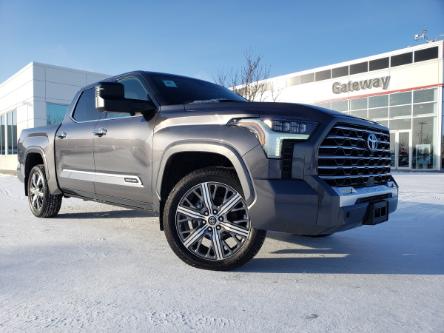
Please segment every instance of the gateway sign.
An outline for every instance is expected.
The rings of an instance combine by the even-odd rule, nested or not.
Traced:
[[[333,93],[338,94],[357,91],[362,90],[376,88],[382,88],[383,90],[387,90],[389,85],[390,80],[390,76],[384,76],[386,77],[374,78],[365,80],[357,81],[349,81],[348,83],[334,82],[332,88]]]

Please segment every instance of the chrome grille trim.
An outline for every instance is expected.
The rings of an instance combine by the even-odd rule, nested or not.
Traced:
[[[366,160],[364,159],[373,160],[380,160],[378,159],[385,160],[391,160],[391,158],[389,157],[369,157],[351,156],[346,156],[348,155],[338,157],[337,155],[333,155],[331,156],[319,156],[319,159],[361,159]]]
[[[337,179],[348,178],[350,179],[367,177],[379,177],[382,175],[380,174],[369,174],[367,175],[356,175],[342,176],[321,176],[321,178],[326,179]]]
[[[351,169],[355,168],[360,169],[364,169],[381,168],[389,168],[386,166],[341,166],[338,168],[343,169]],[[322,169],[336,169],[339,167],[335,166],[320,166],[317,168]]]
[[[347,186],[358,187],[365,187],[385,184],[391,180],[390,167],[390,136],[387,130],[374,128],[371,124],[367,126],[351,124],[352,123],[339,123],[332,128],[321,144],[318,150],[318,167],[317,169],[319,177],[332,186],[337,187],[343,187]],[[367,143],[367,139],[370,134],[375,134],[378,140],[378,149],[370,150]]]
[[[362,138],[358,138],[354,137],[344,136],[332,135],[334,136],[327,136],[326,140],[327,139],[348,139],[356,141],[366,141]]]
[[[363,151],[368,150],[364,148],[344,146],[320,146],[321,149],[339,149],[339,148],[355,150],[361,150]],[[390,151],[389,149],[377,149],[373,151],[387,152],[391,152]]]
[[[389,133],[380,132],[378,131],[374,131],[366,129],[361,129],[353,127],[343,126],[335,126],[336,129],[348,130],[362,132],[377,134],[388,136],[389,136]]]

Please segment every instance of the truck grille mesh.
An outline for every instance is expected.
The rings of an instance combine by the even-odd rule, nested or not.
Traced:
[[[329,184],[333,186],[347,186],[362,187],[376,185],[385,183],[391,179],[390,170],[390,137],[388,132],[370,127],[354,125],[354,124],[339,123],[335,125],[320,145],[318,155],[318,175]],[[370,149],[369,137],[377,140],[376,149]]]

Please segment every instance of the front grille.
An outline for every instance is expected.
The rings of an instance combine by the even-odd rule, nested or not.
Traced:
[[[345,186],[362,187],[376,185],[385,183],[391,178],[390,171],[390,137],[388,132],[370,127],[343,123],[335,125],[320,145],[318,155],[318,175],[329,184],[333,186]],[[373,134],[377,137],[377,149],[371,150],[368,145],[368,137]]]

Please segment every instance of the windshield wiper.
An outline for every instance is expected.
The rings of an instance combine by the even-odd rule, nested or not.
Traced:
[[[213,99],[197,100],[191,101],[193,102],[185,103],[186,104],[192,104],[207,103],[216,102],[220,103],[225,102],[240,102],[242,103],[246,101],[232,99],[224,98],[215,98]]]

